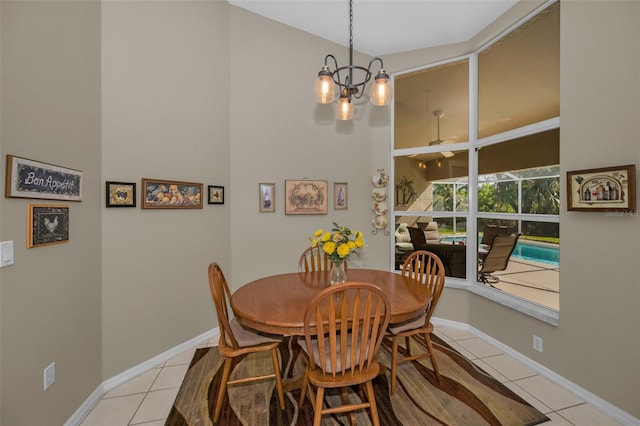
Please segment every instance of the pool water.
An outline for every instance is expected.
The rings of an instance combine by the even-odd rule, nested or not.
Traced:
[[[559,248],[555,246],[551,246],[534,244],[519,241],[516,245],[512,256],[526,260],[538,262],[555,266],[559,266]]]
[[[543,245],[521,240],[519,240],[512,255],[513,257],[517,258],[541,263],[554,266],[559,266],[559,247],[552,245]],[[454,237],[446,236],[441,238],[442,242],[455,242],[462,241],[466,242],[466,237]]]

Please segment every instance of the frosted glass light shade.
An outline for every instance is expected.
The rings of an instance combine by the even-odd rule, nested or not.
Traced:
[[[350,120],[354,117],[354,113],[355,109],[353,105],[350,101],[348,97],[344,96],[341,96],[337,104],[337,116],[338,120],[347,121],[345,120]]]
[[[384,106],[389,105],[392,99],[393,95],[393,89],[391,85],[387,74],[382,71],[375,77],[375,81],[371,89],[370,100],[373,105],[380,106]]]
[[[330,75],[319,75],[314,84],[314,99],[319,103],[323,104],[327,104],[331,103],[336,99],[337,89],[336,85]]]

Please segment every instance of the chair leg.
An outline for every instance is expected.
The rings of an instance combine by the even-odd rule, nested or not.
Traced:
[[[405,339],[405,344],[408,356],[411,356],[411,350],[410,346],[411,336],[406,336]]]
[[[314,419],[313,426],[320,426],[321,422],[322,413],[323,407],[324,392],[324,388],[318,386],[317,393],[315,401],[314,412]]]
[[[282,380],[280,373],[279,356],[278,357],[279,352],[277,348],[271,349],[271,351],[274,370],[275,374],[276,386],[281,410],[285,410],[285,404]]]
[[[340,393],[341,402],[343,406],[345,406],[349,405],[349,399],[345,388],[341,388]],[[349,411],[348,416],[349,425],[353,426],[353,425],[357,424],[357,420],[354,411]]]
[[[391,366],[391,396],[395,395],[396,384],[397,376],[398,350],[398,337],[393,335],[392,339],[392,343]]]
[[[223,402],[226,395],[227,383],[231,370],[232,362],[232,358],[226,358],[225,361],[223,373],[219,392],[217,398],[213,422],[217,423],[220,415]]]
[[[372,381],[366,381],[366,389],[368,401],[370,405],[371,422],[373,426],[379,426],[379,418]]]
[[[307,389],[309,387],[307,370],[305,366],[305,369],[303,377],[303,381],[299,402],[298,404],[299,408],[302,408],[306,397]]]
[[[428,349],[431,361],[437,380],[440,381],[440,375],[434,349],[430,338],[429,333],[425,333],[425,340],[427,344]]]

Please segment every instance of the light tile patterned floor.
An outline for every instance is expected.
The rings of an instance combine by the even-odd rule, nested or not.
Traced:
[[[568,391],[535,372],[520,362],[469,331],[448,327],[436,327],[436,334],[500,381],[551,419],[544,425],[563,426],[606,426],[621,425],[617,421],[582,400]],[[163,425],[194,353],[194,348],[136,377],[105,394],[81,424],[81,426],[127,426],[132,425],[159,426]],[[217,341],[210,340],[202,343],[199,347],[216,345]]]

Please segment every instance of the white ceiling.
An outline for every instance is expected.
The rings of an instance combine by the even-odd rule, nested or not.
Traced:
[[[372,56],[377,56],[465,41],[469,40],[514,5],[519,0],[353,0],[353,50]],[[345,46],[349,47],[349,0],[227,0],[230,4]]]

